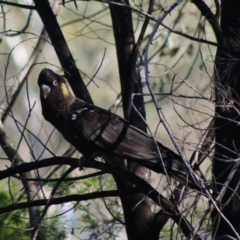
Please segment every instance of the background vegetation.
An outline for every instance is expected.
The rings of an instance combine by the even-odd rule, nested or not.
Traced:
[[[1,1],[0,63],[0,109],[1,117],[0,132],[1,158],[0,187],[0,239],[169,239],[240,239],[239,202],[239,171],[238,160],[240,146],[239,131],[239,34],[240,4],[239,0],[191,1],[184,0],[170,1],[159,0],[121,1],[63,1],[59,1],[36,0],[32,1]],[[181,185],[162,175],[154,173],[134,163],[128,163],[129,172],[111,167],[101,159],[85,162],[84,171],[77,169],[80,156],[42,116],[37,81],[39,72],[46,67],[65,75],[76,96],[123,116],[134,125],[150,134],[163,144],[177,153],[191,165],[196,175],[204,181],[207,187],[199,192]]]

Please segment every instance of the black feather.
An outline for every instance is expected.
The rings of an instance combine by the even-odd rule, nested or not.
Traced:
[[[84,155],[93,156],[97,153],[109,154],[117,156],[121,158],[134,161],[156,172],[165,174],[164,167],[170,176],[184,184],[187,184],[196,189],[200,189],[196,181],[192,179],[187,167],[179,156],[175,153],[158,142],[155,142],[152,137],[137,128],[133,126],[127,121],[117,115],[99,107],[89,104],[80,99],[76,98],[72,93],[67,83],[64,78],[49,69],[43,69],[39,76],[38,82],[40,89],[40,96],[42,107],[42,112],[44,117],[48,121],[60,131],[67,141],[75,147]],[[47,89],[47,86],[50,90],[46,96],[41,89]]]

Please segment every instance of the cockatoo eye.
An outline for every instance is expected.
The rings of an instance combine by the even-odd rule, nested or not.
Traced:
[[[54,86],[57,86],[58,84],[57,80],[54,80],[53,83]]]

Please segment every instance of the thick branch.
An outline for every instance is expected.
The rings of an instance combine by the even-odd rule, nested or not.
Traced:
[[[56,52],[56,53],[64,71],[64,73],[70,84],[72,88],[75,95],[80,98],[87,102],[92,103],[91,97],[84,83],[78,70],[69,48],[58,23],[56,17],[53,12],[49,4],[49,0],[34,0],[35,5],[37,10],[48,33],[50,39]]]
[[[112,166],[89,159],[86,159],[83,164],[83,167],[98,169],[100,169],[105,172],[107,172],[133,183],[137,188],[140,191],[153,200],[157,204],[165,210],[165,214],[169,214],[170,217],[177,223],[179,227],[183,232],[185,236],[190,236],[193,228],[179,211],[177,207],[169,202],[168,200],[158,193],[158,192],[142,179],[138,177],[132,173],[128,171]],[[61,164],[68,165],[75,168],[79,168],[79,159],[60,157],[56,157],[54,158],[50,158],[41,160],[37,162],[27,163],[17,166],[11,168],[0,172],[0,180],[11,176],[20,173],[37,169],[50,166]]]

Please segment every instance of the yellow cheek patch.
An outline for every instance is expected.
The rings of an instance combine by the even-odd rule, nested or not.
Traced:
[[[70,94],[70,92],[66,84],[65,83],[61,83],[61,87],[60,85],[61,89],[61,91],[64,97],[68,97]]]

